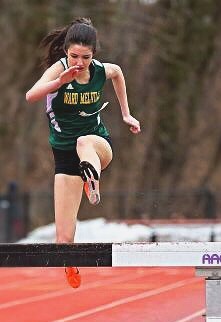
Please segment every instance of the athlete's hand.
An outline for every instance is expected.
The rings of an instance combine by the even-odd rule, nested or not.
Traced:
[[[59,79],[61,86],[67,83],[69,83],[73,81],[81,70],[79,66],[75,65],[76,66],[73,66],[65,70],[60,74]]]
[[[135,119],[135,118],[130,115],[123,117],[124,122],[130,126],[130,131],[135,134],[137,134],[141,131],[140,126],[140,125],[139,121]]]

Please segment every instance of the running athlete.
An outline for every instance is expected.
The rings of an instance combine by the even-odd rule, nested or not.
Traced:
[[[140,124],[130,113],[128,105],[125,82],[121,68],[117,65],[109,63],[101,63],[93,58],[97,47],[97,33],[90,20],[85,18],[78,18],[64,28],[51,32],[42,41],[42,45],[46,50],[46,55],[44,61],[46,65],[46,69],[42,76],[26,94],[27,102],[35,102],[47,96],[46,111],[49,121],[49,139],[54,157],[55,167],[54,195],[55,201],[55,211],[56,239],[57,243],[73,243],[77,216],[82,196],[82,191],[84,190],[91,204],[96,205],[100,202],[99,183],[101,171],[105,169],[112,160],[112,148],[110,136],[100,117],[100,112],[108,103],[102,104],[102,91],[106,80],[111,79],[120,105],[123,121],[128,124],[132,133],[136,134],[140,132]],[[65,270],[67,279],[70,285],[75,288],[80,287],[81,279],[78,268],[74,267],[66,267]]]

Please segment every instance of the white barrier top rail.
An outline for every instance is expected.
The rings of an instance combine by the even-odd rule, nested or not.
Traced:
[[[197,266],[221,267],[221,242],[157,242],[155,243],[118,243],[112,245],[112,266],[192,266],[199,267]]]

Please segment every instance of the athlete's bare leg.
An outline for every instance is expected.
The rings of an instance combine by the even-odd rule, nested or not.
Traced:
[[[100,202],[99,181],[101,170],[107,167],[110,162],[112,158],[112,150],[109,143],[103,138],[95,135],[89,135],[80,137],[77,141],[77,152],[81,161],[79,166],[80,172],[82,178],[85,183],[84,186],[84,190],[91,204],[96,205]]]
[[[82,196],[82,191],[83,185],[81,177],[77,176],[73,176],[62,174],[56,174],[55,177],[54,187],[55,209],[56,236],[57,243],[70,243],[74,242],[74,238],[76,225],[77,216]],[[66,267],[65,269],[66,277],[68,282],[71,287],[76,288],[81,285],[81,276],[77,267]]]
[[[56,174],[55,177],[54,189],[55,207],[55,212],[56,234],[56,239],[58,243],[70,243],[74,241],[74,237],[77,217],[78,212],[82,196],[83,183],[81,177],[77,176],[73,176],[62,174]]]
[[[77,152],[81,161],[87,161],[91,163],[99,174],[100,174],[101,170],[105,169],[111,161],[112,159],[112,150],[108,142],[103,138],[96,135],[89,135],[85,136],[82,136],[78,138],[77,143]]]

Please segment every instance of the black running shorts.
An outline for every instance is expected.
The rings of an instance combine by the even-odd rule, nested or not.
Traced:
[[[71,150],[63,150],[57,149],[52,147],[53,157],[54,155],[55,169],[55,174],[60,174],[58,173],[76,176],[80,176],[79,167],[80,160],[77,153],[76,148],[75,148]],[[112,143],[110,137],[104,137],[110,145],[112,149]]]

